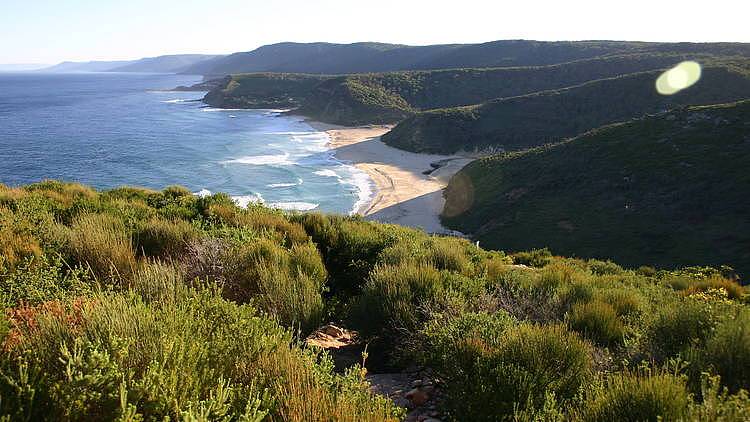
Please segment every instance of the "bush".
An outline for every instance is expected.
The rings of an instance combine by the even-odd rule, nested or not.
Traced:
[[[640,295],[634,291],[625,289],[625,287],[618,287],[620,288],[607,290],[598,296],[600,296],[601,300],[611,305],[620,317],[626,317],[636,315],[640,312],[642,304],[642,299]]]
[[[458,420],[493,421],[513,415],[514,411],[543,408],[551,393],[561,403],[566,403],[573,399],[591,378],[591,359],[589,347],[576,335],[559,326],[536,326],[524,324],[506,330],[497,345],[493,346],[478,338],[468,338],[460,345],[446,365],[446,388],[445,405],[448,416]]]
[[[623,268],[617,264],[609,260],[605,261],[598,260],[594,259],[587,260],[587,264],[592,273],[596,275],[615,275],[620,274],[624,272]]]
[[[719,276],[712,276],[712,277],[692,283],[684,289],[685,294],[690,295],[707,291],[711,289],[722,289],[726,291],[730,299],[741,299],[746,293],[745,287],[739,285],[736,281],[727,279]]]
[[[168,221],[161,218],[152,218],[152,219],[139,223],[136,231],[133,236],[133,241],[137,251],[149,257],[170,258],[177,258],[185,251],[188,244],[199,237],[198,231],[188,222],[181,220]]]
[[[713,316],[707,306],[689,298],[663,304],[657,311],[656,315],[647,329],[645,340],[652,356],[658,360],[662,360],[676,355],[692,345],[702,344],[708,336],[715,323]]]
[[[184,276],[180,269],[171,264],[156,262],[152,262],[142,265],[134,275],[129,287],[139,295],[142,299],[148,303],[152,302],[173,303],[177,302],[181,296],[186,294],[186,286],[184,280]]]
[[[657,272],[657,271],[654,267],[648,266],[641,266],[636,270],[636,274],[646,277],[652,277],[656,276]]]
[[[542,271],[536,287],[541,291],[550,294],[556,292],[559,288],[570,285],[575,281],[579,281],[581,276],[573,266],[562,263],[554,263],[546,266]]]
[[[52,258],[44,256],[38,258],[30,258],[16,266],[14,270],[0,274],[0,306],[14,307],[21,304],[34,305],[49,301],[88,295],[94,290],[95,284],[87,272],[81,268],[69,269],[60,257]]]
[[[723,383],[735,392],[741,389],[750,390],[750,311],[743,309],[734,317],[727,318],[718,325],[712,337],[708,340],[703,357],[703,361],[711,365],[714,371],[721,376]]]
[[[20,262],[29,257],[39,257],[42,253],[42,248],[38,240],[34,235],[34,226],[28,218],[25,218],[4,207],[0,207],[0,271],[11,269]]]
[[[691,400],[683,379],[670,375],[634,375],[626,373],[612,375],[603,386],[597,389],[585,402],[581,420],[588,422],[630,421],[634,422],[655,421],[672,421],[683,420],[687,413]]]
[[[703,421],[730,422],[744,422],[750,420],[750,397],[746,390],[741,390],[736,394],[730,395],[728,389],[721,387],[720,377],[703,374],[701,381],[701,391],[702,403],[693,405],[690,414],[690,420]]]
[[[86,214],[77,218],[73,223],[70,231],[68,248],[70,256],[78,263],[89,268],[96,277],[107,279],[128,279],[136,267],[136,262],[131,238],[126,231],[125,227],[121,220],[106,214]]]
[[[493,314],[482,312],[465,312],[453,317],[441,315],[429,321],[421,331],[418,341],[421,351],[413,350],[418,360],[433,367],[439,372],[450,372],[454,363],[453,358],[456,349],[468,338],[477,338],[492,346],[499,345],[505,331],[517,322],[505,311],[499,311]]]
[[[236,227],[243,227],[250,228],[260,233],[264,233],[289,247],[296,243],[304,243],[308,242],[309,238],[303,227],[299,224],[292,222],[284,215],[280,211],[268,209],[258,206],[252,206],[247,209],[242,209],[233,204],[224,203],[211,204],[207,209],[207,216],[212,219],[225,224]]]
[[[398,266],[382,266],[376,267],[363,287],[363,291],[355,305],[354,316],[355,321],[365,335],[370,336],[379,334],[391,338],[400,331],[413,332],[417,330],[423,318],[420,307],[436,296],[443,288],[443,280],[439,271],[430,266],[413,264],[403,264]]]
[[[399,237],[399,231],[388,226],[341,217],[328,217],[313,213],[309,213],[296,217],[300,222],[320,250],[329,273],[330,290],[335,294],[352,295],[358,293],[370,273],[378,261],[379,254],[386,248],[394,244]]]
[[[571,284],[562,294],[563,301],[569,304],[584,303],[588,302],[592,300],[594,296],[594,288],[590,284],[578,282]]]
[[[569,315],[568,322],[572,330],[580,333],[598,344],[606,346],[618,344],[622,342],[624,334],[624,328],[623,324],[614,308],[610,304],[597,300],[586,303],[580,303],[574,304]]]
[[[323,306],[322,296],[326,273],[316,249],[312,244],[296,245],[291,252],[267,239],[260,239],[253,243],[242,246],[225,254],[223,258],[227,269],[225,273],[225,294],[228,298],[243,303],[253,302],[276,317],[287,326],[299,325],[306,333],[315,328],[322,320]]]
[[[19,345],[0,357],[0,397],[0,416],[28,420],[115,420],[129,414],[129,420],[190,420],[190,415],[203,420],[305,420],[380,421],[393,420],[400,415],[386,399],[370,395],[358,370],[343,376],[332,374],[332,362],[291,345],[292,336],[269,319],[259,316],[252,307],[235,305],[207,290],[202,292],[188,292],[177,302],[144,302],[137,296],[98,296],[81,309],[80,322],[72,326],[64,315],[53,313],[39,314],[35,329],[25,333]]]
[[[541,249],[536,249],[525,252],[519,252],[512,255],[513,263],[519,265],[526,265],[540,268],[546,266],[552,259],[552,253],[546,248]]]

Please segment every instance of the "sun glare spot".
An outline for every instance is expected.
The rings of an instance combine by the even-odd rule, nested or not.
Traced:
[[[656,88],[659,93],[663,95],[672,95],[695,84],[700,78],[701,74],[701,68],[700,64],[694,61],[685,61],[662,73],[656,81]]]

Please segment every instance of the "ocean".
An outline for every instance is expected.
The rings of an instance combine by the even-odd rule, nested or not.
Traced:
[[[51,179],[80,182],[102,190],[124,185],[161,189],[170,185],[181,185],[200,195],[218,192],[228,193],[242,206],[252,202],[262,202],[270,206],[288,210],[320,210],[326,212],[351,213],[369,201],[374,189],[372,182],[364,172],[337,160],[327,145],[327,135],[312,128],[300,117],[286,115],[277,110],[223,110],[208,107],[200,101],[204,92],[175,92],[168,89],[200,82],[200,76],[149,74],[101,73],[82,74],[0,74],[0,183],[15,186]]]

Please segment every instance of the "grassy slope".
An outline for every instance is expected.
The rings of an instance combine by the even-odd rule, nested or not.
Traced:
[[[538,92],[521,96],[497,99],[475,106],[433,110],[420,113],[402,122],[383,138],[389,145],[416,152],[454,152],[460,150],[483,150],[488,149],[519,150],[561,140],[607,124],[665,110],[680,105],[703,105],[734,101],[750,97],[750,74],[745,67],[711,65],[703,69],[703,76],[697,84],[673,96],[661,96],[655,91],[654,82],[660,73],[656,71],[636,73],[594,81],[563,89]]]
[[[735,104],[689,108],[599,129],[560,144],[478,160],[461,171],[448,187],[445,223],[452,228],[469,233],[490,248],[519,249],[548,246],[558,253],[587,257],[610,257],[627,265],[648,264],[662,266],[688,265],[699,262],[713,265],[729,264],[746,275],[750,273],[750,227],[747,216],[750,211],[750,178],[745,168],[750,156],[750,101]],[[473,201],[467,198],[467,177],[473,189]],[[471,201],[468,211],[460,211]]]

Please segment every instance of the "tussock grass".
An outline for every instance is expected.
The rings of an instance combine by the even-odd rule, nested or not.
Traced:
[[[644,375],[624,373],[612,376],[606,381],[605,385],[596,390],[591,399],[587,401],[580,420],[589,422],[624,421],[642,422],[640,421],[681,420],[687,416],[688,406],[692,403],[683,379],[667,374]]]
[[[74,261],[89,268],[93,274],[102,279],[129,279],[136,267],[136,260],[132,241],[121,220],[106,214],[83,214],[72,223],[69,235],[68,251]]]
[[[624,326],[613,306],[605,302],[594,300],[590,302],[574,304],[570,312],[568,322],[572,330],[580,333],[598,344],[606,346],[616,344],[622,342],[624,334]]]

